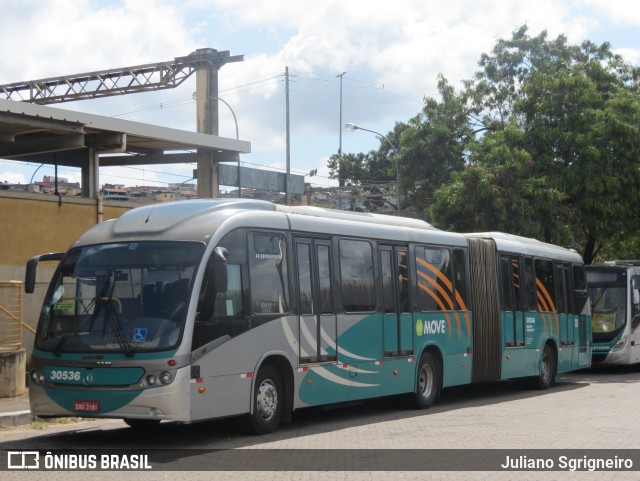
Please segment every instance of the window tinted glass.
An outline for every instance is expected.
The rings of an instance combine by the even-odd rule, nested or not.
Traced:
[[[453,288],[453,283],[451,277],[451,266],[449,250],[445,248],[417,246],[416,249],[416,259],[418,290],[418,303],[420,310],[425,311],[453,310],[455,306]]]
[[[340,270],[343,308],[347,312],[369,312],[375,310],[375,301],[374,282],[373,261],[371,245],[367,241],[345,240],[340,240]]]
[[[286,245],[284,236],[278,233],[257,232],[250,235],[249,252],[250,281],[251,293],[251,310],[257,314],[271,314],[287,312],[289,295],[288,288]]]

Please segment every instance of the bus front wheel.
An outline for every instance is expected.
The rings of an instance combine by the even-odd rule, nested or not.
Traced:
[[[435,401],[439,393],[440,385],[440,369],[439,364],[434,355],[429,352],[425,352],[420,359],[417,375],[416,390],[414,394],[415,403],[418,408],[423,409],[429,408]]]
[[[555,352],[549,344],[545,344],[540,361],[540,374],[531,378],[531,384],[535,389],[544,390],[549,388],[554,384],[557,370],[557,365]]]
[[[274,366],[267,364],[260,368],[255,380],[253,399],[253,411],[249,416],[250,427],[253,432],[257,434],[265,434],[275,431],[279,424],[282,416],[284,399],[284,394],[282,377],[279,372]]]

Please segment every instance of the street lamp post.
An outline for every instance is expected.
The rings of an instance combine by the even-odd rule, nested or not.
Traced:
[[[345,123],[345,130],[351,132],[357,130],[361,130],[369,132],[374,134],[387,141],[390,146],[396,151],[396,188],[398,200],[397,201],[397,208],[398,216],[400,213],[400,198],[399,175],[399,160],[397,156],[397,152],[398,150],[394,143],[393,143],[384,135],[376,131],[361,127],[353,123]]]
[[[340,94],[339,117],[339,138],[338,161],[338,171],[340,176],[340,169],[342,165],[342,107],[343,109],[342,101],[343,97],[342,95],[343,91],[342,86],[343,88],[343,77],[347,72],[343,72],[336,77],[340,77]],[[339,184],[340,186],[344,185],[344,180],[339,177]]]
[[[231,113],[235,124],[236,139],[239,140],[239,134],[238,123],[236,115],[233,109],[229,103],[220,97],[216,97],[216,99],[226,105]],[[238,153],[237,171],[238,193],[238,197],[241,197],[241,168],[240,157]],[[193,92],[192,97],[195,100],[197,100],[197,92]],[[193,177],[197,179],[197,174]]]
[[[238,124],[236,116],[234,111],[229,103],[222,98],[218,97],[217,99],[228,107],[234,119],[236,135],[236,139],[239,140],[239,135]],[[238,193],[238,197],[241,197],[241,170],[240,157],[238,153],[237,171]]]

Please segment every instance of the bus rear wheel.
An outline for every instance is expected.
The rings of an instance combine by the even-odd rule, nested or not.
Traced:
[[[535,389],[546,390],[554,384],[557,371],[557,365],[555,352],[549,344],[546,344],[543,349],[540,364],[540,374],[531,378],[531,384]]]
[[[438,396],[440,387],[440,367],[438,362],[433,354],[429,352],[425,352],[421,357],[418,367],[417,376],[416,389],[414,396],[416,407],[420,409],[425,409],[433,405]]]
[[[253,402],[253,411],[249,416],[249,424],[252,431],[257,434],[266,434],[276,430],[280,422],[282,416],[284,400],[284,394],[282,377],[277,369],[273,366],[269,364],[261,367],[255,379]]]

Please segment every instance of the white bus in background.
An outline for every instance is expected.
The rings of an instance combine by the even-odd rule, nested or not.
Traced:
[[[640,363],[640,288],[640,260],[620,260],[586,267],[590,297],[592,304],[592,331],[593,337],[592,364],[626,365]]]

